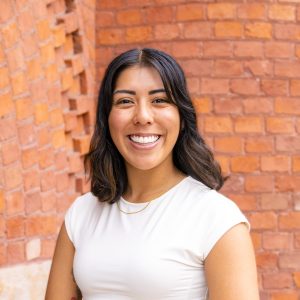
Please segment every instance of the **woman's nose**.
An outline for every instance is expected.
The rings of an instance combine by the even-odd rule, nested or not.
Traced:
[[[150,108],[148,104],[139,104],[141,105],[137,105],[135,112],[134,118],[133,120],[134,124],[144,125],[153,123],[153,113],[151,107]]]

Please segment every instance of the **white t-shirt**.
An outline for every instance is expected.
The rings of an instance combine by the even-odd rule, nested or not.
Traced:
[[[242,222],[249,224],[235,203],[191,177],[187,177],[161,196],[155,199],[141,212],[134,214],[123,214],[116,204],[100,203],[90,192],[78,198],[67,211],[65,218],[65,224],[69,238],[74,243],[75,253],[73,265],[75,278],[85,300],[169,300],[202,300],[207,298],[207,288],[204,271],[204,261],[216,242],[233,226]],[[148,203],[131,203],[121,198],[119,202],[120,208],[127,212],[141,210]]]

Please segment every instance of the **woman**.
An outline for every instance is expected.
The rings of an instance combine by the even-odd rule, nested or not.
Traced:
[[[164,300],[168,299],[187,300],[205,299],[216,300],[259,300],[254,254],[248,231],[248,222],[234,203],[217,192],[224,182],[219,167],[197,130],[195,113],[186,86],[185,78],[182,70],[172,57],[158,50],[146,48],[141,50],[136,49],[128,51],[115,58],[108,67],[100,89],[95,130],[86,162],[91,179],[91,192],[80,197],[73,203],[67,213],[59,235],[49,278],[46,299],[77,299],[77,290],[81,291],[84,300],[104,299],[109,300]]]

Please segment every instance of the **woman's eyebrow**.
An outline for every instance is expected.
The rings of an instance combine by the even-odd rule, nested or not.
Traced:
[[[136,92],[132,90],[116,90],[112,93],[114,94],[121,93],[125,93],[133,95],[136,95]],[[149,91],[148,94],[151,95],[157,93],[166,93],[165,89],[161,88],[163,89],[157,89]]]

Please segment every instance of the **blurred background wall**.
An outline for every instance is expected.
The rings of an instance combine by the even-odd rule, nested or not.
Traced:
[[[107,64],[115,55],[130,48],[147,46],[162,49],[174,56],[184,68],[198,117],[199,130],[214,151],[226,174],[230,176],[222,191],[236,202],[248,217],[252,226],[252,236],[256,253],[262,300],[297,300],[300,296],[300,62],[300,0],[199,1],[165,0],[1,0],[0,5],[0,270],[0,299],[19,299],[20,293],[26,295],[21,299],[42,299],[56,237],[66,209],[76,196],[88,190],[83,174],[82,157],[87,150],[94,120],[94,107],[98,87]]]

